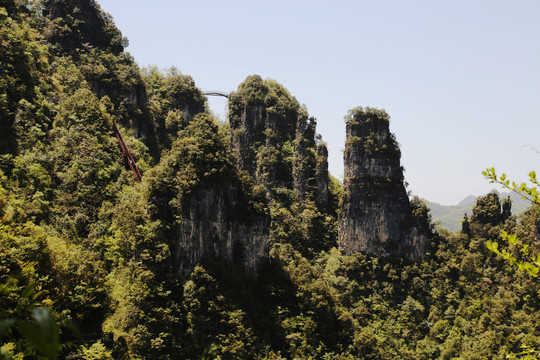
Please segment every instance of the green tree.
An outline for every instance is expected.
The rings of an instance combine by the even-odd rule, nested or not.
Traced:
[[[495,241],[488,241],[486,244],[489,249],[499,255],[518,268],[533,277],[538,277],[540,274],[540,251],[535,254],[531,253],[530,246],[519,239],[516,234],[510,234],[503,230],[500,235],[501,239],[507,246],[503,248],[502,244]],[[529,180],[530,184],[511,182],[504,173],[499,177],[493,167],[485,170],[481,173],[492,183],[496,183],[511,191],[515,192],[531,202],[534,206],[536,211],[540,211],[540,194],[538,190],[539,182],[534,171],[529,172]]]
[[[34,294],[34,284],[27,285],[20,293],[16,290],[18,281],[12,278],[5,283],[0,285],[0,303],[6,304],[1,298],[11,298],[16,301],[16,307],[11,309],[3,307],[0,314],[0,359],[23,358],[52,359],[57,359],[60,352],[63,347],[60,342],[59,327],[50,310],[42,307],[37,307],[39,294]]]

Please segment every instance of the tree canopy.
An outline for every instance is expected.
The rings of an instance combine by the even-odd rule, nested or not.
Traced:
[[[413,218],[430,236],[426,257],[416,263],[398,258],[379,258],[360,253],[344,257],[337,248],[337,218],[343,189],[339,181],[328,174],[326,148],[315,132],[316,121],[279,82],[249,76],[230,97],[230,124],[220,124],[207,111],[205,98],[191,77],[176,70],[141,69],[124,49],[126,40],[94,0],[53,0],[44,1],[3,1],[0,5],[0,259],[0,357],[19,359],[63,358],[76,359],[295,359],[300,358],[335,359],[476,359],[535,358],[540,348],[540,283],[527,263],[535,265],[540,225],[538,206],[518,217],[508,215],[508,203],[493,192],[477,200],[466,233],[434,232],[427,207],[416,198],[411,203]],[[235,194],[227,205],[246,219],[235,228],[252,227],[270,239],[265,259],[250,272],[233,258],[211,257],[200,260],[190,273],[178,271],[175,261],[179,224],[188,221],[189,201],[200,201],[204,189],[223,189]],[[249,145],[255,165],[253,173],[238,167],[238,158],[232,147],[239,136],[243,110],[259,106],[279,127],[261,130],[261,137]],[[140,185],[123,165],[113,129],[116,121],[144,177]],[[532,185],[511,184],[491,170],[485,176],[538,201],[536,176],[531,176]],[[387,120],[387,113],[368,108],[352,110],[350,119],[359,114]],[[266,228],[257,229],[258,219],[266,220]],[[215,209],[215,223],[225,216]],[[514,267],[487,247],[502,254]]]

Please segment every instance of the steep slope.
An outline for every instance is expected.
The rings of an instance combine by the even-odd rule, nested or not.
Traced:
[[[264,80],[255,75],[249,77],[238,87],[238,91],[230,95],[230,122],[232,147],[237,159],[239,169],[246,171],[254,178],[256,182],[265,186],[270,198],[274,198],[281,187],[294,191],[297,199],[302,202],[308,198],[313,198],[313,194],[317,186],[315,173],[317,160],[315,134],[316,122],[315,118],[309,118],[307,111],[293,98],[283,86],[274,81]],[[320,168],[319,172],[324,173],[327,169]]]
[[[155,130],[147,110],[147,95],[138,67],[131,56],[124,52],[124,48],[129,44],[116,27],[110,15],[104,12],[94,0],[70,0],[64,1],[48,0],[43,3],[41,10],[44,19],[42,31],[45,38],[50,44],[50,52],[56,56],[74,61],[93,92],[99,97],[107,96],[114,106],[110,111],[116,116],[118,122],[125,127],[133,130],[135,136],[143,140],[150,149],[152,156],[156,158],[159,156],[157,148]]]
[[[275,242],[287,242],[293,244],[307,254],[324,249],[328,249],[336,244],[335,224],[337,217],[337,207],[338,197],[336,187],[328,172],[327,151],[326,146],[316,134],[316,121],[282,85],[272,80],[264,80],[256,75],[248,77],[229,98],[229,110],[231,147],[236,159],[238,169],[247,173],[258,187],[264,189],[272,219],[271,239]]]
[[[48,40],[53,44],[58,44],[61,48],[69,50],[77,50],[93,48],[112,52],[113,54],[118,55],[122,52],[127,45],[127,40],[116,27],[111,17],[101,10],[100,6],[93,0],[71,0],[67,1],[57,0],[46,0],[43,4],[42,14],[50,20],[46,28]]]
[[[199,114],[188,123],[185,129],[180,131],[170,150],[163,157],[160,163],[149,174],[150,190],[149,199],[155,206],[160,220],[171,229],[166,231],[166,236],[170,241],[174,268],[177,275],[186,274],[192,271],[199,262],[218,257],[228,259],[253,271],[260,262],[268,256],[269,217],[264,210],[263,204],[258,204],[257,199],[250,195],[249,184],[243,184],[240,176],[235,168],[225,141],[219,133],[216,121],[206,114]]]
[[[344,196],[339,221],[339,243],[341,251],[347,255],[360,251],[379,256],[400,256],[413,260],[418,260],[422,258],[426,248],[428,234],[415,224],[413,213],[403,182],[403,171],[400,165],[400,151],[394,136],[389,130],[389,117],[384,111],[368,108],[354,108],[347,116],[347,135],[344,156]]]

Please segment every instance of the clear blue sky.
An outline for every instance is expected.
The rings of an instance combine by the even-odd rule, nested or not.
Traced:
[[[524,144],[540,148],[540,0],[398,1],[284,1],[182,1],[98,0],[104,10],[113,16],[117,25],[130,42],[128,49],[140,66],[156,65],[163,69],[175,65],[181,72],[192,76],[200,89],[234,91],[248,75],[256,74],[279,81],[318,119],[318,131],[329,145],[331,174],[339,178],[343,176],[344,118],[349,109],[358,106],[384,108],[391,116],[391,127],[402,147],[402,163],[406,169],[405,177],[413,194],[443,204],[455,204],[468,195],[479,195],[493,188],[480,174],[483,169],[493,166],[522,182],[530,170],[540,170],[540,156]],[[211,97],[210,104],[213,111],[226,117],[225,101]]]

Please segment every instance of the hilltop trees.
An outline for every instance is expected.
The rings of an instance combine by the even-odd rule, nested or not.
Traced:
[[[15,316],[23,322],[33,322],[32,308],[46,308],[58,325],[59,343],[73,343],[60,349],[59,356],[74,359],[103,359],[248,358],[260,359],[299,358],[381,359],[396,358],[504,358],[507,354],[540,347],[538,281],[508,265],[483,246],[504,232],[517,235],[523,245],[506,251],[511,255],[528,245],[529,254],[535,254],[540,221],[535,208],[516,221],[494,193],[481,198],[474,209],[467,234],[438,233],[430,239],[425,259],[413,262],[398,258],[383,259],[361,253],[343,256],[336,247],[337,214],[343,188],[328,172],[326,146],[316,134],[316,119],[279,83],[251,75],[231,97],[231,127],[216,122],[205,110],[205,99],[191,77],[174,70],[165,73],[153,68],[140,71],[130,55],[122,52],[124,44],[111,19],[91,0],[40,1],[39,6],[4,1],[0,7],[0,186],[0,284],[10,284],[12,291],[0,285],[0,324],[8,324]],[[112,126],[116,121],[144,176],[140,184],[123,168]],[[1,350],[13,358],[32,357],[19,333],[0,330]],[[263,259],[246,272],[243,241],[259,237],[267,248]],[[427,208],[416,198],[409,203],[420,230],[431,233]],[[369,136],[354,140],[375,152],[380,150]],[[193,249],[210,239],[205,257],[197,257]],[[197,239],[181,249],[179,237]],[[182,258],[192,257],[186,270],[179,265]],[[226,255],[227,239],[235,239]],[[521,250],[517,262],[527,258]]]
[[[494,168],[484,170],[483,175],[493,183],[498,183],[507,189],[515,192],[519,194],[525,199],[529,199],[534,206],[524,215],[518,230],[525,239],[520,239],[517,234],[510,234],[505,231],[500,232],[500,237],[504,245],[496,241],[490,241],[486,244],[490,250],[501,256],[512,264],[531,276],[536,277],[540,276],[540,246],[531,235],[538,234],[539,229],[538,225],[538,219],[540,212],[540,195],[538,191],[539,182],[534,171],[529,173],[529,181],[533,186],[524,183],[518,184],[514,182],[510,183],[505,174],[498,176]],[[529,226],[529,231],[522,229]]]

